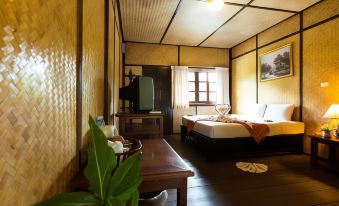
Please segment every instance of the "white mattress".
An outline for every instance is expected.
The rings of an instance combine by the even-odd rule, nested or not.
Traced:
[[[210,121],[197,121],[193,128],[193,130],[208,137],[213,138],[224,138],[247,137],[251,137],[247,129],[243,126],[239,124],[235,123],[226,123]],[[268,136],[285,135],[294,134],[304,134],[304,123],[300,122],[291,121],[281,122],[265,122],[264,119],[252,118],[247,116],[241,115],[233,115],[231,116],[236,117],[239,119],[247,120],[260,123],[264,123],[268,125],[270,131]],[[200,115],[198,116],[183,116],[182,121],[183,125],[187,126],[187,119],[195,121],[204,118],[211,117],[211,115]]]

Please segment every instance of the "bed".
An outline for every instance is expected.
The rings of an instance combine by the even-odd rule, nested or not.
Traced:
[[[295,106],[288,104],[269,104],[267,105],[260,105],[252,106],[252,113],[250,113],[243,115],[232,114],[231,117],[241,120],[265,124],[269,127],[269,132],[263,142],[258,144],[243,125],[235,123],[227,123],[212,121],[204,121],[204,119],[211,119],[215,118],[215,115],[182,116],[181,137],[182,141],[190,142],[194,144],[203,152],[205,156],[214,156],[222,153],[226,153],[236,155],[250,154],[295,153],[301,153],[303,150],[304,123],[290,120]],[[193,121],[196,123],[188,135],[187,126],[187,121]]]

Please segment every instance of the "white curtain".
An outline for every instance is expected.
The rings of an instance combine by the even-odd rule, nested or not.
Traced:
[[[189,99],[188,78],[188,67],[186,66],[173,66],[171,67],[172,71],[172,107],[175,108],[189,108]]]
[[[229,89],[229,70],[228,68],[216,67],[216,73],[217,79],[216,83],[217,87],[217,104],[229,104],[230,106]]]

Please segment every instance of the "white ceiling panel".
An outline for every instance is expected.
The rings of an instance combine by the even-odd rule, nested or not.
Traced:
[[[161,38],[164,33],[169,22],[178,4],[179,0],[122,0],[120,2],[124,37],[126,41],[138,41],[154,43],[159,43]]]
[[[289,10],[296,11],[300,11],[315,3],[319,1],[320,0],[255,0],[255,1],[250,4],[252,5],[266,7],[273,8]]]
[[[289,13],[277,11],[249,8],[246,8],[230,21],[221,28],[201,45],[202,46],[213,47],[230,48],[250,37],[283,20],[294,14],[293,13]]]
[[[170,44],[174,44],[194,46],[198,45],[201,42],[217,28],[220,26],[238,11],[242,8],[238,6],[223,5],[225,6],[219,11],[210,11],[207,7],[207,3],[205,2],[193,0],[183,0],[175,17],[162,43]]]

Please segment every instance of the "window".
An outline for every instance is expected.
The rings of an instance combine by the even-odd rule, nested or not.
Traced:
[[[215,104],[216,100],[216,74],[214,70],[208,72],[205,70],[203,71],[190,71],[189,74],[189,100],[191,105],[197,104],[202,105],[207,104],[205,105],[210,105]]]

